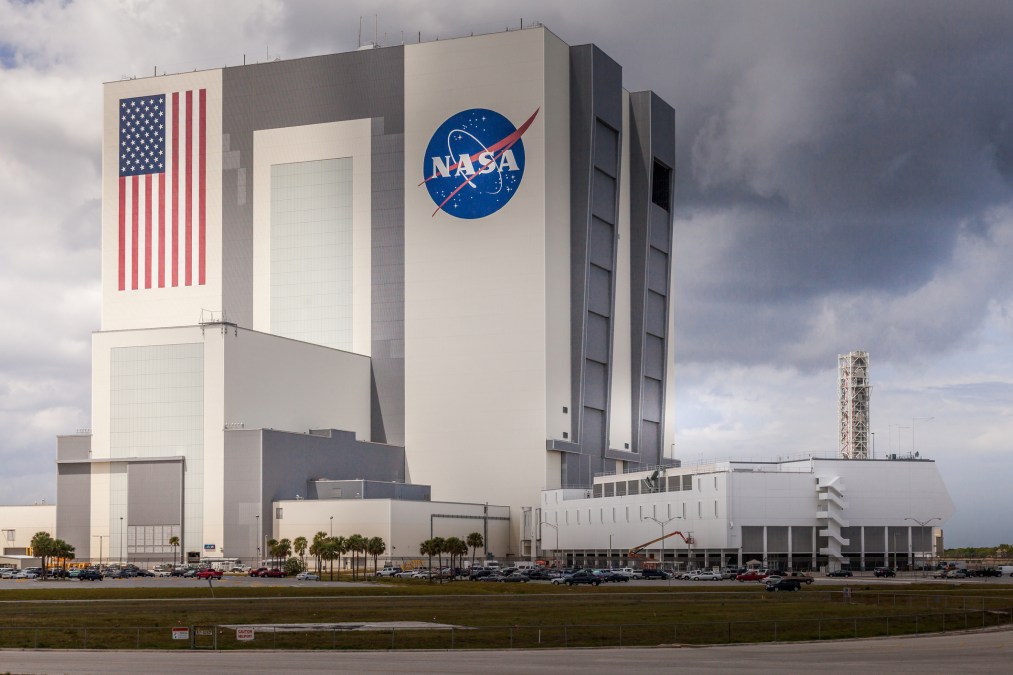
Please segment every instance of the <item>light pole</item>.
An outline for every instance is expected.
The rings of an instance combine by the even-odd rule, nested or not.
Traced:
[[[611,558],[612,548],[612,541],[613,535],[611,532],[609,535],[608,564],[610,570],[613,567]]]
[[[123,516],[119,517],[120,525],[120,563],[122,564],[124,560],[123,539]]]
[[[260,527],[259,514],[255,514],[256,524],[256,551],[257,563],[254,569],[260,567],[261,560],[260,535]]]
[[[100,568],[102,564],[103,542],[104,538],[108,538],[108,535],[92,535],[93,539],[96,537],[100,539],[100,549],[99,564]]]
[[[934,417],[922,417],[920,418],[912,418],[912,423],[911,427],[912,433],[912,456],[915,452],[915,421],[930,421],[934,419]]]
[[[539,525],[546,525],[553,528],[555,531],[556,543],[554,551],[554,559],[556,559],[558,564],[559,543],[558,536],[558,526],[547,522],[548,521],[541,521]],[[541,537],[538,538],[541,540]]]
[[[330,516],[330,536],[333,537],[333,516],[334,515]]]
[[[661,569],[664,573],[665,551],[665,526],[670,522],[676,519],[680,519],[680,516],[673,516],[664,521],[662,521],[650,516],[644,516],[641,521],[650,520],[658,524],[661,528],[662,537],[661,540]],[[671,580],[669,576],[668,578],[669,585]]]
[[[894,553],[894,570],[897,571],[898,569],[898,564],[897,539],[898,533],[893,533]]]
[[[941,517],[933,517],[925,521],[920,521],[914,518],[907,517],[905,519],[913,522],[923,529],[930,523],[937,520],[941,521]],[[930,532],[929,539],[930,567],[931,566],[934,559],[934,552],[935,548],[932,534]],[[924,566],[923,564],[923,577],[926,577]]]

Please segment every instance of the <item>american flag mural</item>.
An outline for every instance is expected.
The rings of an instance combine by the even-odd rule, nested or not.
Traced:
[[[206,88],[124,99],[119,101],[118,192],[118,287],[119,291],[183,286],[204,285],[206,276]]]

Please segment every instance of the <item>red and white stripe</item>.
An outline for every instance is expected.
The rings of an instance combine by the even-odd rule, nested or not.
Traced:
[[[119,177],[119,238],[118,287],[121,291],[206,284],[206,212],[207,100],[206,89],[167,93],[165,109],[165,171],[161,173]]]

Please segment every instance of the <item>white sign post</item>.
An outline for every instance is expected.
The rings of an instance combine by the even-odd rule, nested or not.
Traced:
[[[188,627],[172,627],[172,640],[190,640],[190,631]]]
[[[241,627],[236,629],[236,641],[253,641],[255,636],[255,628],[246,628]]]

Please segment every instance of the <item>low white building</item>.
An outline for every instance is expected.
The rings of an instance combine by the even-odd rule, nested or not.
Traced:
[[[35,534],[41,531],[49,532],[52,536],[56,537],[56,505],[43,503],[30,505],[12,505],[0,506],[0,554],[7,556],[24,556],[31,545],[31,541]]]
[[[568,562],[605,565],[629,562],[658,562],[675,569],[744,564],[752,559],[774,568],[812,569],[848,567],[858,570],[884,565],[920,566],[935,555],[933,530],[953,515],[954,507],[934,461],[922,459],[847,460],[814,458],[775,462],[735,461],[596,477],[590,490],[545,490],[540,508],[528,519],[545,557],[560,556]],[[629,553],[643,546],[640,557]]]
[[[478,558],[506,558],[510,550],[510,507],[450,502],[436,502],[389,498],[364,498],[350,495],[344,498],[275,501],[273,531],[281,538],[292,540],[301,535],[311,541],[315,533],[321,531],[338,536],[360,535],[366,538],[379,537],[386,543],[386,552],[377,559],[379,564],[389,561],[401,565],[412,562],[420,564],[428,559],[419,552],[419,544],[433,537],[466,539],[471,532],[482,533],[485,546],[477,549]],[[372,570],[373,561],[369,559],[367,567]],[[350,561],[344,560],[342,564],[347,567]]]

